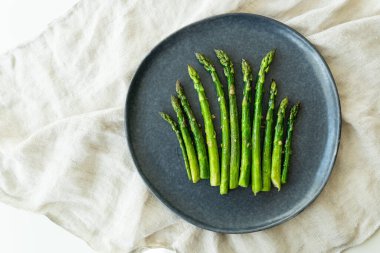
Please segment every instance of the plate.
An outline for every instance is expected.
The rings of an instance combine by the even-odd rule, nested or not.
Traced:
[[[242,233],[262,230],[281,223],[295,216],[303,210],[319,195],[329,178],[337,153],[340,136],[341,120],[339,99],[334,81],[327,64],[315,48],[301,34],[281,23],[266,17],[249,14],[227,14],[209,18],[187,26],[171,35],[156,46],[144,59],[134,76],[127,96],[125,113],[126,131],[129,148],[138,171],[150,189],[167,207],[189,222],[204,229],[226,233]],[[214,48],[225,50],[233,59],[236,75],[237,98],[240,105],[243,87],[240,61],[243,57],[248,60],[257,74],[262,57],[273,48],[277,48],[276,55],[266,80],[264,102],[268,97],[270,79],[275,79],[278,85],[277,107],[281,98],[288,96],[291,104],[301,100],[302,107],[297,119],[294,136],[292,157],[288,183],[278,192],[274,189],[269,192],[253,195],[250,188],[239,188],[224,196],[219,195],[219,187],[210,187],[208,179],[195,184],[188,181],[176,136],[166,122],[160,118],[159,112],[163,111],[175,116],[171,107],[170,96],[175,94],[175,83],[177,79],[181,81],[198,121],[203,123],[197,96],[187,72],[187,64],[191,64],[197,69],[204,84],[212,112],[217,116],[214,123],[219,143],[221,137],[218,107],[215,90],[210,77],[202,68],[194,56],[194,52],[201,52],[207,55],[214,61],[222,81],[226,83],[222,70],[213,52]],[[266,112],[266,102],[262,112]]]

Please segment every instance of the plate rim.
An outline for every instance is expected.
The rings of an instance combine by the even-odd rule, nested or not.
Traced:
[[[145,56],[136,69],[132,79],[128,88],[124,110],[124,123],[125,131],[129,152],[136,168],[148,188],[157,198],[161,202],[173,212],[191,224],[210,231],[229,234],[241,234],[255,232],[271,228],[281,224],[295,217],[312,204],[319,196],[329,180],[336,161],[339,149],[341,136],[342,120],[341,106],[340,99],[336,83],[329,67],[324,58],[314,45],[300,33],[294,29],[281,22],[269,17],[261,15],[249,13],[228,13],[211,16],[191,23],[180,28],[166,37],[155,45]],[[333,144],[332,153],[333,156],[327,169],[327,172],[322,184],[310,198],[306,200],[305,204],[287,216],[265,225],[241,229],[219,228],[198,220],[192,216],[188,215],[175,207],[162,195],[159,192],[148,179],[138,165],[137,159],[132,147],[130,132],[128,126],[129,122],[128,117],[128,101],[130,100],[132,87],[137,81],[139,74],[145,64],[156,51],[170,39],[177,34],[182,32],[187,29],[198,24],[214,20],[233,16],[237,16],[259,18],[266,22],[271,22],[287,31],[311,48],[320,60],[326,70],[328,77],[332,83],[333,98],[336,100],[338,117],[335,119],[338,121],[337,128],[335,133],[336,137]]]

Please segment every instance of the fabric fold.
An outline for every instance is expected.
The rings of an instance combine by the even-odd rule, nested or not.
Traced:
[[[380,227],[380,199],[376,197],[380,189],[380,156],[380,82],[376,76],[380,69],[380,3],[375,0],[358,2],[353,0],[271,1],[188,1],[110,0],[82,0],[64,17],[53,23],[35,40],[0,56],[0,200],[13,206],[45,215],[54,222],[86,241],[91,247],[100,252],[130,252],[149,247],[162,247],[185,253],[189,252],[338,252],[362,242]],[[210,16],[231,12],[246,12],[267,16],[285,23],[303,34],[318,48],[330,67],[336,81],[341,101],[343,123],[340,149],[336,163],[328,183],[319,197],[303,212],[288,222],[264,231],[240,235],[224,235],[200,229],[180,219],[151,194],[138,174],[127,147],[124,129],[124,104],[130,82],[140,62],[155,45],[175,31],[191,23]]]

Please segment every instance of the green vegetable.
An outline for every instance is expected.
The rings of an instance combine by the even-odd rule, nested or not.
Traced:
[[[217,92],[219,105],[220,109],[221,125],[222,131],[222,144],[221,167],[221,175],[220,194],[227,194],[229,186],[229,176],[230,154],[230,140],[229,121],[229,117],[227,109],[227,106],[225,98],[222,84],[220,81],[214,66],[210,60],[210,59],[199,53],[196,53],[196,56],[199,62],[203,65],[204,69],[210,73]]]
[[[199,164],[200,172],[200,179],[208,179],[210,175],[209,171],[209,167],[206,147],[203,135],[198,123],[192,110],[188,100],[187,99],[183,88],[177,79],[176,86],[176,91],[181,103],[183,109],[186,115],[192,132],[194,137],[195,145]]]
[[[174,110],[176,113],[178,119],[178,123],[180,127],[181,134],[185,144],[186,150],[187,155],[189,160],[192,182],[194,183],[198,182],[200,178],[199,173],[199,169],[198,160],[196,154],[190,134],[190,133],[187,127],[184,115],[181,107],[178,98],[172,96],[171,99],[172,106]]]
[[[241,128],[242,134],[241,157],[241,162],[239,182],[239,186],[247,187],[249,183],[250,174],[251,170],[251,152],[252,147],[251,140],[251,120],[250,116],[251,98],[251,90],[253,78],[252,74],[252,70],[248,62],[244,58],[242,61],[242,68],[244,85],[242,105]]]
[[[189,65],[188,70],[189,75],[193,82],[194,87],[197,92],[203,118],[206,136],[206,140],[208,151],[209,162],[210,174],[210,182],[211,186],[220,186],[220,181],[219,160],[218,149],[215,130],[214,129],[212,118],[208,101],[202,84],[199,76],[195,69]]]
[[[190,167],[186,151],[186,148],[184,142],[182,138],[181,133],[176,122],[168,115],[162,112],[160,112],[161,117],[170,124],[170,125],[172,129],[175,133],[177,137],[180,147],[184,161],[187,174],[189,180],[192,180],[191,174]]]
[[[224,69],[224,73],[227,79],[228,85],[229,106],[230,128],[231,134],[230,169],[229,188],[234,189],[238,187],[239,176],[240,156],[240,147],[239,124],[238,113],[235,88],[234,71],[233,63],[229,57],[224,51],[220,50],[215,50],[216,55]]]
[[[270,191],[271,187],[271,167],[272,157],[271,159],[272,154],[273,132],[273,114],[275,103],[275,98],[277,94],[277,89],[276,84],[274,80],[272,80],[270,92],[270,96],[268,104],[268,110],[266,116],[266,122],[265,135],[263,153],[263,184],[262,191]]]
[[[288,102],[288,98],[284,98],[281,102],[280,106],[278,110],[276,127],[275,128],[275,132],[273,144],[272,160],[271,173],[271,180],[274,186],[279,190],[281,189],[281,169],[282,149],[283,145],[284,121],[285,113]]]
[[[273,60],[275,54],[275,50],[272,50],[264,57],[261,63],[257,81],[256,86],[255,100],[254,109],[254,116],[252,132],[252,190],[255,195],[261,190],[262,186],[261,163],[261,144],[260,133],[262,117],[262,99],[264,91],[263,86],[265,81],[265,77],[269,70],[270,65]]]
[[[295,120],[298,112],[299,110],[300,104],[299,102],[291,108],[290,115],[288,122],[287,136],[285,144],[285,151],[283,167],[281,178],[281,183],[284,184],[287,182],[288,171],[290,162],[290,158],[292,154],[292,150],[291,146]]]

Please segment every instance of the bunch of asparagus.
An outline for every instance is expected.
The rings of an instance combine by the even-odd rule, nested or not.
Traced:
[[[299,101],[291,109],[287,124],[287,134],[284,146],[285,115],[288,102],[287,96],[282,100],[278,109],[276,123],[274,127],[274,113],[277,90],[276,82],[272,80],[270,87],[270,93],[265,121],[265,131],[262,149],[261,145],[262,109],[265,79],[275,55],[275,50],[271,50],[262,60],[258,74],[255,88],[253,121],[250,114],[251,108],[252,86],[253,76],[250,64],[244,58],[241,63],[244,83],[241,116],[241,125],[239,125],[239,116],[236,98],[234,66],[229,56],[223,50],[215,50],[216,55],[223,68],[228,87],[228,105],[222,83],[211,60],[201,53],[196,53],[196,57],[205,70],[210,74],[217,93],[217,99],[219,103],[222,135],[221,152],[221,159],[219,159],[219,151],[213,122],[213,118],[203,85],[197,72],[192,66],[188,65],[188,72],[197,93],[203,119],[206,140],[192,110],[183,88],[179,81],[176,82],[176,89],[177,97],[171,96],[171,102],[179,123],[173,120],[169,115],[161,112],[160,116],[170,124],[177,137],[182,153],[187,174],[189,180],[195,183],[202,179],[210,179],[210,186],[220,186],[220,194],[227,194],[230,189],[234,189],[239,186],[246,187],[251,183],[254,195],[261,191],[270,191],[272,183],[279,191],[282,185],[286,183],[290,164],[290,159],[292,152],[292,139],[296,117],[300,106]]]

